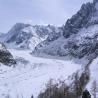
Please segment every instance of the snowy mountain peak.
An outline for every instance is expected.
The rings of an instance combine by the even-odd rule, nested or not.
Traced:
[[[82,28],[87,26],[91,24],[89,23],[93,14],[94,14],[95,10],[93,3],[85,3],[87,4],[83,4],[78,12],[69,19],[67,21],[64,27],[64,34],[63,34],[65,38],[67,38],[71,36],[69,35],[75,34]]]
[[[44,53],[49,55],[58,56],[66,56],[72,59],[73,58],[77,58],[79,59],[86,58],[88,61],[93,59],[97,57],[95,56],[98,56],[98,14],[97,5],[98,0],[96,0],[92,3],[87,3],[82,5],[80,9],[76,14],[71,17],[73,18],[68,19],[64,27],[63,28],[63,36],[56,37],[58,38],[54,40],[49,42],[48,39],[41,43],[37,46],[33,53],[40,53],[38,54]],[[95,5],[93,4],[95,1]]]
[[[52,35],[50,36],[57,34],[59,30],[59,28],[51,25],[45,26],[37,25],[33,26],[29,24],[17,23],[17,25],[16,23],[8,33],[3,36],[5,37],[1,37],[0,40],[0,41],[5,43],[10,49],[11,47],[18,48],[27,49],[31,49],[33,50],[37,45],[43,41],[49,36]]]

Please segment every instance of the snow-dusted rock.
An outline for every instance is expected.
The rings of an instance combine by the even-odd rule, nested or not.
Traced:
[[[57,33],[58,28],[54,26],[50,25],[46,26],[42,26],[38,25],[32,26],[28,24],[18,23],[17,24],[13,26],[13,27],[8,33],[3,36],[5,37],[1,37],[0,40],[3,42],[10,48],[12,47],[16,48],[20,49],[18,48],[25,49],[30,49],[34,50],[34,49],[37,45],[43,41],[48,37],[54,35],[56,34],[54,33]]]
[[[10,52],[8,51],[3,43],[0,43],[0,63],[2,63],[9,66],[12,65],[16,64],[16,62]]]
[[[51,55],[60,56],[70,56],[71,58],[75,57],[73,58],[79,58],[79,59],[84,57],[89,60],[94,59],[98,54],[98,17],[97,19],[98,15],[98,1],[96,0],[95,0],[91,3],[83,4],[81,8],[76,14],[72,16],[72,18],[67,21],[64,27],[62,27],[63,35],[59,36],[60,37],[55,40],[51,42],[50,42],[47,40],[46,40],[38,45],[33,52],[34,53],[40,54],[43,53]]]

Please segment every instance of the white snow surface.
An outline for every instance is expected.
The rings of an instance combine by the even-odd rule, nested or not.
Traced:
[[[91,76],[90,77],[90,81],[87,86],[87,87],[92,95],[92,86],[92,85],[94,81],[97,81],[97,91],[98,89],[98,56],[92,63],[90,66],[90,72]],[[97,93],[97,98],[98,98],[98,91]],[[92,96],[92,97],[93,97],[94,96]]]
[[[8,95],[12,98],[30,98],[32,94],[33,94],[35,98],[37,97],[39,93],[45,89],[45,86],[47,82],[51,79],[58,80],[58,79],[65,80],[68,82],[67,78],[82,67],[81,66],[80,64],[77,64],[72,61],[61,60],[48,58],[35,57],[30,54],[31,51],[29,50],[21,50],[9,49],[9,50],[12,54],[17,60],[22,59],[23,61],[24,63],[18,61],[17,65],[12,67],[8,67],[1,64],[0,69],[0,98],[4,98]],[[25,61],[27,61],[27,63],[24,62]]]

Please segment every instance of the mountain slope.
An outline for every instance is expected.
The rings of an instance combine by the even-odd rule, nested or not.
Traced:
[[[51,78],[55,81],[58,82],[62,81],[68,85],[70,91],[75,92],[77,88],[75,88],[75,83],[79,83],[78,88],[80,92],[81,89],[80,96],[85,87],[86,87],[90,90],[92,83],[94,80],[98,81],[98,80],[95,75],[96,75],[98,70],[97,65],[98,57],[97,59],[98,53],[98,4],[98,0],[94,0],[93,3],[91,3],[83,4],[81,8],[72,18],[67,21],[64,27],[55,27],[50,25],[46,26],[32,26],[28,24],[23,24],[19,23],[17,24],[4,36],[0,38],[2,42],[4,42],[8,47],[8,49],[14,57],[17,63],[15,66],[11,67],[5,66],[1,63],[0,70],[0,97],[3,98],[9,98],[9,96],[13,98],[25,98],[29,97],[30,98],[34,94],[34,98],[38,96],[42,91],[42,94],[45,90],[45,85]],[[82,60],[82,62],[79,62],[79,59]],[[89,78],[90,74],[91,76],[89,81]],[[3,49],[1,46],[1,50]],[[64,59],[66,58],[67,60]],[[82,85],[83,87],[80,86]],[[47,98],[49,97],[44,97]]]
[[[76,64],[72,61],[66,61],[62,60],[52,59],[46,58],[48,59],[43,58],[35,57],[30,54],[30,51],[23,50],[19,50],[11,49],[8,51],[10,51],[17,61],[17,63],[16,67],[12,68],[11,66],[10,68],[5,66],[4,65],[0,66],[0,86],[0,96],[1,98],[5,98],[8,95],[14,98],[16,98],[18,96],[20,98],[23,96],[23,98],[31,97],[31,95],[34,95],[34,97],[37,97],[40,92],[45,89],[45,84],[51,79],[58,81],[58,79],[69,81],[67,80],[68,76],[69,76],[81,68],[81,66],[80,64]]]
[[[42,45],[46,42],[48,43],[48,41],[47,39],[43,42],[38,45],[33,52],[34,53],[38,55],[39,54],[43,54],[43,53],[51,55],[66,56],[73,58],[79,58],[77,59],[85,58],[86,60],[90,60],[96,58],[96,57],[98,54],[98,35],[97,37],[98,33],[98,17],[97,19],[98,13],[97,15],[98,11],[98,1],[96,0],[97,1],[93,1],[93,3],[91,3],[83,4],[80,10],[74,15],[73,15],[71,19],[68,19],[68,20],[62,30],[63,30],[63,34],[59,38],[52,42],[46,45]]]
[[[52,36],[56,34],[54,33],[58,33],[59,35],[60,31],[59,33],[59,28],[51,25],[45,26],[36,25],[34,26],[28,24],[18,23],[17,24],[16,23],[8,33],[3,36],[5,37],[1,37],[0,40],[6,44],[10,49],[11,47],[25,49],[30,49],[34,50],[35,47],[40,43],[45,40],[48,36],[52,35]]]

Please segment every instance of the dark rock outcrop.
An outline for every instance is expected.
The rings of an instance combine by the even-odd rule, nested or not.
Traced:
[[[0,63],[2,63],[8,66],[10,66],[16,64],[16,62],[12,55],[11,54],[6,48],[3,44],[0,43]]]

